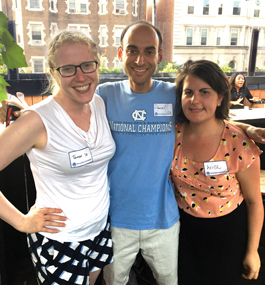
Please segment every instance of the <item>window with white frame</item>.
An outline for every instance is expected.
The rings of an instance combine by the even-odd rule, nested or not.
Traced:
[[[186,35],[186,45],[192,45],[193,39],[193,29],[189,28],[187,28]]]
[[[43,60],[33,60],[33,65],[34,63],[33,70],[34,68],[34,73],[43,73],[44,71],[43,64]]]
[[[12,9],[15,9],[13,10],[18,9],[19,9],[19,7],[18,0],[13,0],[13,5]],[[1,7],[1,2],[0,0],[0,6]],[[1,9],[2,12],[2,8],[1,8],[0,8]]]
[[[120,68],[120,64],[121,64],[120,60],[117,58],[114,59],[114,64],[115,68]]]
[[[71,13],[75,13],[76,11],[76,0],[69,0],[69,12]]]
[[[126,5],[125,1],[127,0],[115,0],[115,13],[122,14],[126,14]]]
[[[57,7],[57,0],[50,0],[49,3],[50,1],[50,6],[49,10],[52,12],[58,12]]]
[[[106,14],[107,12],[107,6],[106,8],[107,4],[106,0],[100,0],[99,3],[99,14]]]
[[[238,36],[239,32],[238,29],[231,29],[231,45],[237,45],[238,40]]]
[[[57,33],[58,29],[57,23],[51,23],[50,29],[51,33],[51,36],[53,36]]]
[[[121,40],[120,42],[121,36],[121,34],[123,30],[126,27],[124,26],[118,26],[120,27],[115,26],[114,29],[114,46],[120,46],[121,44]]]
[[[201,29],[201,45],[207,45],[207,36],[208,30],[206,29]]]
[[[33,69],[33,73],[44,73],[45,71],[45,58],[43,57],[32,57],[30,61]]]
[[[87,0],[67,0],[68,6],[66,12],[78,14],[90,14],[89,7],[90,2]]]
[[[107,57],[101,57],[100,62],[102,67],[107,68],[108,68],[108,65],[107,67],[108,63]]]
[[[254,15],[252,16],[256,17],[259,17],[260,13],[260,2],[258,1],[255,2],[254,11]]]
[[[100,28],[100,46],[107,46],[107,29],[106,25],[101,25]]]
[[[80,13],[87,13],[87,0],[80,0]]]
[[[35,24],[30,24],[30,32],[31,44],[36,45],[42,44],[43,38],[43,25],[41,22],[40,24],[34,23]]]
[[[218,8],[218,15],[222,15],[223,11],[223,3],[220,3],[219,7]]]
[[[216,45],[219,46],[221,45],[221,39],[222,33],[222,29],[217,29],[216,32]]]
[[[194,14],[194,10],[195,0],[190,0],[188,1],[187,14]]]
[[[203,15],[209,15],[209,0],[204,0],[203,9]]]
[[[80,31],[84,34],[88,36],[89,36],[89,30],[88,26],[80,26]]]
[[[68,30],[78,30],[85,34],[85,35],[89,36],[91,31],[89,27],[89,25],[84,25],[72,24],[68,24]]]
[[[31,9],[40,10],[41,8],[41,0],[29,0],[29,9]]]
[[[233,15],[240,15],[241,11],[241,6],[240,8],[241,1],[234,1],[233,8]]]
[[[132,13],[133,15],[137,15],[137,0],[133,0],[132,5]]]

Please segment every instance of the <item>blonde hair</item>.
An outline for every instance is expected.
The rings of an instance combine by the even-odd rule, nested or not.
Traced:
[[[98,61],[98,66],[100,65],[100,61],[98,53],[98,48],[95,42],[84,34],[82,32],[76,31],[65,30],[60,32],[51,39],[48,50],[48,65],[50,69],[53,69],[57,67],[55,63],[56,61],[56,54],[60,47],[68,43],[84,44],[88,49],[91,53],[95,60]],[[44,93],[51,92],[52,94],[56,93],[59,89],[59,87],[55,79],[51,76],[49,76],[48,79],[48,85],[45,89]]]

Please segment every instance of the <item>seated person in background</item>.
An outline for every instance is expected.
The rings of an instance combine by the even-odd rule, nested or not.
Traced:
[[[231,91],[230,109],[239,109],[244,108],[244,99],[247,98],[250,103],[251,103],[261,100],[257,97],[253,97],[248,88],[247,89],[247,84],[244,75],[243,75],[239,73],[233,73],[229,80],[232,88]]]
[[[181,225],[179,243],[179,285],[194,284],[214,285],[229,284],[245,284],[247,279],[257,279],[261,263],[258,251],[259,242],[263,221],[264,211],[260,188],[260,150],[239,128],[225,121],[229,115],[230,86],[226,76],[217,64],[210,61],[201,60],[194,62],[187,67],[177,76],[176,83],[177,94],[181,94],[181,113],[186,122],[176,125],[176,135],[174,157],[171,168],[173,182],[176,189],[176,196],[180,211]]]

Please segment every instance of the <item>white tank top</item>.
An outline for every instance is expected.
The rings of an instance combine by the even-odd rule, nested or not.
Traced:
[[[30,161],[37,192],[36,203],[37,208],[49,207],[62,209],[67,219],[65,228],[59,228],[60,232],[55,234],[41,233],[48,238],[64,242],[81,241],[93,238],[98,235],[105,225],[108,213],[109,203],[109,188],[107,176],[107,171],[108,163],[115,151],[115,144],[111,135],[106,117],[105,106],[103,101],[98,95],[94,95],[94,99],[90,102],[91,112],[90,130],[86,132],[79,128],[75,124],[66,112],[51,96],[39,103],[30,107],[26,111],[32,110],[39,114],[45,126],[47,133],[47,145],[43,150],[32,148],[27,153]]]

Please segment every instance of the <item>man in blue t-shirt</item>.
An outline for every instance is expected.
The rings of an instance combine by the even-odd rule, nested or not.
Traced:
[[[162,39],[160,31],[152,25],[146,22],[141,21],[132,24],[125,28],[121,36],[122,45],[118,50],[118,58],[123,62],[124,70],[128,76],[128,80],[118,82],[101,84],[96,91],[105,101],[108,119],[113,137],[116,143],[116,152],[109,165],[110,204],[111,229],[114,248],[114,262],[104,268],[104,278],[107,284],[127,284],[130,270],[139,251],[152,270],[158,284],[173,285],[178,283],[177,276],[179,221],[179,213],[174,194],[174,189],[169,174],[172,160],[175,137],[175,108],[176,96],[174,84],[153,80],[152,76],[162,58]]]

